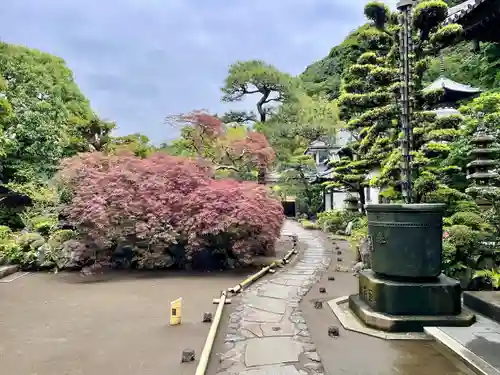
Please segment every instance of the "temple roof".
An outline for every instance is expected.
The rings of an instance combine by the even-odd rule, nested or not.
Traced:
[[[491,0],[469,0],[448,9],[448,16],[445,23],[454,23],[471,12],[483,3],[490,1]]]
[[[472,86],[459,83],[447,78],[441,76],[421,91],[426,92],[441,89],[465,93],[476,94],[480,93],[481,91],[480,89],[472,87]]]

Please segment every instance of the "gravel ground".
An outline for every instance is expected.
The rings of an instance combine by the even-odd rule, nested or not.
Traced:
[[[194,374],[197,362],[180,364],[181,353],[184,348],[194,348],[198,360],[211,324],[201,322],[204,312],[215,312],[216,307],[211,300],[220,296],[220,291],[236,285],[255,270],[246,270],[209,273],[197,273],[180,271],[154,272],[108,272],[102,276],[83,277],[76,273],[64,274],[33,273],[9,283],[0,284],[0,367],[5,374],[22,375],[132,375],[165,374],[190,375]],[[183,296],[183,323],[179,326],[169,327],[170,301]],[[291,247],[291,243],[287,238],[278,242],[276,257],[282,257]],[[268,263],[271,259],[261,258],[257,260],[258,266]]]
[[[155,375],[162,374],[193,375],[197,363],[180,364],[182,348],[194,348],[199,357],[210,326],[201,322],[204,312],[214,312],[216,305],[212,305],[212,299],[218,297],[221,290],[235,285],[247,275],[248,271],[243,273],[223,273],[187,274],[179,272],[154,273],[111,274],[86,283],[78,274],[62,274],[56,275],[40,273],[29,274],[10,283],[0,284],[0,367],[5,374],[24,375],[105,375],[113,374],[128,375]],[[183,323],[179,326],[169,326],[170,301],[183,296]]]

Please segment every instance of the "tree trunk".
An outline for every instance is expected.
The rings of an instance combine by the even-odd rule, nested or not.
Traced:
[[[259,167],[257,179],[257,183],[260,184],[265,184],[266,182],[266,177],[267,173],[266,172],[266,168],[262,167]]]
[[[257,103],[257,109],[260,117],[260,121],[263,122],[267,121],[266,120],[266,113],[263,107],[264,104],[268,99],[271,92],[269,89],[263,89],[262,94],[263,95],[259,101]]]
[[[360,207],[362,215],[363,214],[365,214],[365,207],[366,201],[365,190],[363,186],[361,186],[358,191],[359,197]]]

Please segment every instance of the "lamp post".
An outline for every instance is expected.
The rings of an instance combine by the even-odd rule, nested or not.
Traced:
[[[411,16],[411,10],[416,0],[400,0],[397,5],[400,14],[399,18],[400,28],[399,36],[400,42],[399,48],[400,56],[400,79],[401,85],[400,108],[400,115],[401,127],[404,135],[401,141],[402,153],[401,177],[402,187],[402,193],[406,203],[412,203],[412,172],[411,153],[412,141],[411,116],[412,109],[411,100],[411,89],[412,85],[411,74],[411,63],[413,47],[412,45]]]

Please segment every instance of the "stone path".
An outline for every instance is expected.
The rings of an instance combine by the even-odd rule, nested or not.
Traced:
[[[296,222],[287,220],[282,231],[282,236],[296,234],[301,242],[306,246],[306,250],[300,255],[300,261],[255,284],[242,293],[241,301],[230,317],[228,331],[225,337],[225,353],[221,354],[217,375],[241,374],[241,375],[322,375],[324,370],[299,307],[300,300],[320,277],[330,262],[331,250],[327,250],[315,232],[305,230]]]

